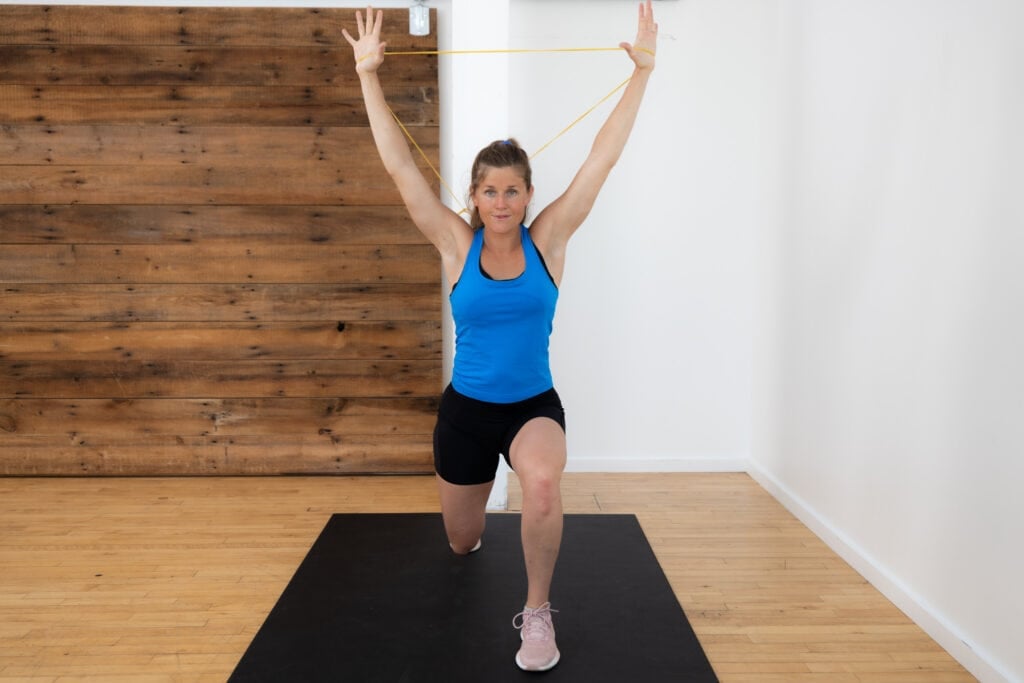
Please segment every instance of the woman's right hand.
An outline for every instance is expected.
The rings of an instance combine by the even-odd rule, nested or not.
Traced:
[[[383,62],[386,44],[380,40],[380,35],[382,23],[382,10],[377,10],[375,18],[372,7],[367,7],[365,26],[361,12],[357,11],[356,16],[358,31],[358,40],[352,38],[346,29],[342,29],[343,36],[353,48],[356,65],[356,71],[362,73],[371,73],[376,71]]]
[[[658,27],[654,20],[653,11],[650,0],[640,3],[638,25],[636,41],[631,45],[625,42],[620,43],[620,47],[624,48],[634,62],[637,68],[643,70],[653,70],[655,63],[655,57]]]

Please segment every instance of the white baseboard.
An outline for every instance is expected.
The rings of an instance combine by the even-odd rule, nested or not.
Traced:
[[[892,602],[982,683],[1014,683],[1014,679],[998,667],[991,658],[971,645],[959,630],[912,590],[883,567],[871,556],[817,513],[812,507],[754,462],[749,462],[747,472],[755,480],[827,545]]]
[[[749,462],[746,457],[630,457],[580,457],[570,456],[566,468],[567,472],[649,473],[654,472],[747,472]],[[509,469],[502,458],[487,505],[489,511],[507,511]]]
[[[570,455],[566,468],[567,472],[649,473],[656,472],[746,472],[750,461],[745,457],[666,457],[662,456],[642,457],[578,457]]]

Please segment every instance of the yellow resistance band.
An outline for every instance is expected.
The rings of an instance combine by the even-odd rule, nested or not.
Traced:
[[[570,47],[564,48],[516,49],[480,49],[446,50],[402,51],[386,51],[384,55],[455,55],[478,54],[519,53],[556,53],[579,52],[622,51],[623,47]],[[643,47],[639,47],[635,49],[654,55],[654,51]],[[365,59],[371,55],[366,55],[358,61]]]
[[[533,159],[570,129],[595,110],[599,106],[628,84],[631,78],[628,78],[623,81],[566,127],[550,140],[533,153],[529,158]]]
[[[525,53],[580,52],[613,51],[620,51],[622,47],[592,47],[588,48],[519,49],[499,49],[412,51],[386,52],[386,55],[445,55],[468,54]],[[529,158],[533,159],[617,92],[628,84],[631,78],[627,78],[619,84],[551,139],[534,152]],[[407,138],[417,150],[428,166],[433,172],[458,205],[462,207],[459,213],[468,213],[468,209],[464,207],[454,192],[431,162],[427,156],[395,113],[388,107],[391,114]],[[644,48],[637,48],[647,53],[654,54],[651,50]]]
[[[439,172],[433,165],[426,154],[393,110],[388,106],[389,111],[396,122],[407,138],[419,153],[425,162],[454,200],[461,208],[460,213],[468,213],[468,209],[464,207],[458,197]],[[628,84],[631,78],[627,78],[551,139],[528,157],[532,160],[549,146],[621,89]]]
[[[384,55],[454,55],[477,54],[518,53],[553,53],[576,52],[621,51],[622,47],[577,47],[573,48],[518,49],[477,49],[455,50],[411,51],[398,51],[394,52],[386,51]],[[644,51],[654,53],[644,48],[638,48]]]
[[[433,165],[428,157],[399,118],[390,107],[386,105],[393,118],[411,143],[420,154],[423,159],[455,201],[461,208],[460,213],[468,213],[468,209],[462,205],[457,196],[438,171]]]

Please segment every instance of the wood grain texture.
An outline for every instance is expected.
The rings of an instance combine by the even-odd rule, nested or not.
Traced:
[[[253,46],[311,46],[316,47],[347,46],[341,31],[344,26],[355,35],[355,18],[353,9],[317,8],[213,8],[108,6],[99,13],[95,7],[68,5],[45,6],[29,5],[0,6],[0,42],[9,45],[104,45],[112,46],[153,45],[185,46],[206,45],[248,47]],[[436,34],[420,37],[409,35],[407,13],[384,12],[383,32],[393,50],[436,50]],[[436,19],[431,13],[432,25]]]
[[[99,86],[178,85],[264,87],[281,86],[325,86],[348,78],[355,65],[351,48],[347,44],[343,47],[239,46],[226,47],[142,45],[105,45],[41,46],[0,45],[0,79],[11,85],[74,85]],[[400,78],[411,83],[436,82],[436,60],[404,60],[382,72],[382,77]]]
[[[439,512],[434,477],[387,477],[251,477],[62,479],[0,478],[0,519],[17,521],[0,528],[0,680],[188,681],[222,683],[230,674],[332,513]],[[977,680],[744,473],[569,474],[562,481],[564,512],[636,514],[654,552],[722,683],[971,683]],[[512,476],[509,503],[518,508],[519,488]],[[573,634],[582,647],[572,656],[586,656],[586,633]],[[507,663],[513,675],[515,647],[511,643]],[[555,609],[568,609],[553,595]]]
[[[9,165],[121,165],[146,166],[199,164],[214,167],[237,164],[251,164],[257,154],[261,164],[273,168],[282,164],[291,165],[308,164],[313,168],[322,168],[320,162],[347,165],[355,158],[367,160],[366,167],[379,173],[375,146],[365,126],[335,127],[285,126],[166,126],[158,127],[135,125],[54,125],[48,126],[13,124],[5,127],[0,138],[0,156]],[[413,127],[410,131],[419,146],[434,155],[438,152],[438,129],[434,127]],[[429,174],[429,169],[418,154],[416,159]],[[352,173],[366,172],[353,167]]]
[[[431,434],[433,429],[438,399],[434,398],[260,398],[160,399],[0,399],[0,431],[65,444],[77,438],[92,442],[119,440],[137,443],[152,436],[218,437],[301,435],[311,437],[337,434],[362,437]]]
[[[440,288],[426,287],[420,284],[333,284],[329,283],[269,284],[138,284],[118,285],[76,284],[72,287],[61,284],[0,284],[5,306],[0,309],[0,320],[21,321],[182,321],[193,322],[274,321],[344,321],[357,320],[386,321],[408,321],[429,320],[437,317],[441,300]]]
[[[87,165],[79,166],[41,165],[0,166],[0,194],[13,204],[157,204],[176,203],[225,204],[360,204],[365,205],[396,204],[401,201],[397,189],[377,164],[364,166],[325,162],[309,163],[281,164],[276,168],[244,163],[219,165]]]
[[[434,321],[384,322],[237,323],[140,323],[130,322],[102,323],[20,324],[0,323],[0,358],[34,361],[43,361],[67,358],[71,354],[83,360],[209,360],[366,359],[437,359],[441,353],[438,322]]]
[[[431,409],[441,389],[440,266],[436,251],[411,222],[375,151],[343,26],[354,29],[353,9],[0,6],[0,474],[243,474],[431,471]],[[429,181],[439,186],[428,166],[438,164],[437,58],[426,56],[389,60],[383,72],[387,99],[430,160],[416,159]],[[384,24],[392,50],[436,50],[436,36],[408,37],[406,11],[387,11]]]
[[[228,361],[163,360],[155,361],[104,361],[84,360],[76,356],[72,359],[47,361],[16,361],[0,360],[0,397],[18,398],[31,397],[81,398],[186,397],[346,397],[431,396],[439,393],[441,376],[437,360],[328,360]]]
[[[188,125],[321,126],[368,125],[358,84],[343,82],[333,86],[301,86],[285,85],[268,88],[249,86],[82,86],[45,84],[29,85],[6,84],[0,80],[0,108],[3,112],[3,123],[51,125],[57,124]],[[384,90],[389,104],[406,126],[437,126],[439,121],[436,84],[423,83],[407,85],[387,85]]]
[[[18,470],[20,476],[137,476],[140,471],[151,473],[145,476],[177,476],[184,470],[209,476],[269,475],[400,474],[424,474],[432,472],[430,443],[421,435],[340,435],[328,434],[311,437],[303,435],[285,434],[277,437],[265,436],[189,437],[156,435],[137,439],[89,440],[81,438],[9,437],[4,456],[7,466]]]
[[[160,283],[411,283],[436,284],[440,275],[434,247],[426,245],[359,245],[339,246],[307,244],[281,245],[243,244],[233,242],[206,246],[186,245],[7,245],[0,254],[0,283],[110,284],[115,283],[151,284]]]
[[[427,244],[425,237],[409,223],[407,212],[403,206],[387,205],[354,206],[330,205],[297,206],[287,205],[74,205],[0,205],[0,232],[10,244],[193,244],[219,242],[236,244],[291,245],[309,243],[324,245],[353,244]]]

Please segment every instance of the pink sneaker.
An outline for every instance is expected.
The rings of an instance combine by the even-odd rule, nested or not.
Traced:
[[[522,645],[515,658],[516,664],[524,671],[546,671],[554,667],[559,662],[560,654],[556,646],[551,614],[558,610],[551,610],[550,601],[534,609],[526,608],[513,618],[513,626],[520,630]]]

